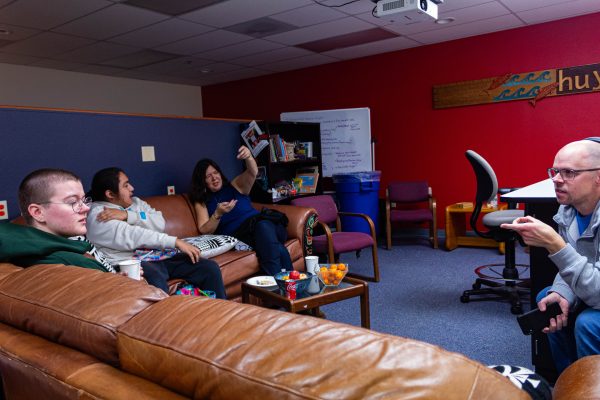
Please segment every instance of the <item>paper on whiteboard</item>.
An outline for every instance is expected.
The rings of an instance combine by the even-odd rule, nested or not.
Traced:
[[[308,122],[320,123],[323,175],[329,177],[337,173],[346,173],[372,170],[371,155],[370,113],[368,108],[328,110],[301,112],[290,112],[282,113],[280,117],[281,121]]]

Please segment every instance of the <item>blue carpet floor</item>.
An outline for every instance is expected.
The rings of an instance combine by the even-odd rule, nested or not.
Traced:
[[[450,252],[443,250],[443,240],[438,250],[431,249],[427,241],[414,241],[395,244],[389,251],[380,246],[378,251],[381,276],[381,282],[369,283],[370,297],[371,330],[419,340],[440,346],[445,349],[463,354],[486,365],[495,364],[508,364],[531,368],[530,337],[522,334],[508,302],[488,301],[461,303],[459,299],[463,291],[470,288],[475,279],[474,268],[479,265],[504,262],[504,256],[494,249],[460,247]],[[350,299],[345,301],[323,307],[328,319],[360,326],[359,299]],[[370,250],[363,250],[359,258],[353,253],[342,254],[341,262],[349,263],[352,271],[372,275],[372,260]],[[517,245],[517,263],[529,264],[529,256]],[[524,311],[529,310],[529,301],[523,299]]]

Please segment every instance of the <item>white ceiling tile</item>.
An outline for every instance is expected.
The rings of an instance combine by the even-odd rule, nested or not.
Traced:
[[[320,54],[312,54],[308,55],[291,59],[274,62],[262,66],[262,68],[267,69],[271,71],[279,72],[293,70],[298,69],[340,61],[339,59]]]
[[[289,45],[294,45],[318,40],[334,36],[337,36],[373,28],[373,25],[357,18],[353,17],[348,17],[340,19],[291,31],[266,37],[266,39]]]
[[[56,28],[53,31],[101,40],[125,33],[169,18],[170,16],[139,8],[121,4],[114,4],[109,7]]]
[[[64,70],[68,71],[75,70],[82,67],[86,64],[68,62],[66,61],[61,61],[49,59],[44,59],[37,62],[32,63],[29,65],[45,68]]]
[[[350,0],[225,0],[186,14],[183,19],[122,3],[118,0],[0,0],[0,29],[9,29],[13,34],[0,36],[0,62],[69,70],[74,69],[93,73],[118,76],[124,74],[137,79],[178,82],[194,85],[212,84],[311,66],[340,59],[350,59],[404,49],[422,44],[435,43],[600,11],[600,0],[446,0],[439,7],[439,17],[454,17],[456,22],[448,25],[435,24],[433,20],[409,25],[391,24],[388,19],[373,17],[371,13],[375,5],[371,0],[360,0],[345,4]],[[291,46],[329,39],[338,39],[370,32],[375,26],[402,36],[335,50],[320,54]],[[257,29],[270,23],[280,29],[272,29],[270,35]],[[216,70],[210,73],[197,74],[209,65]],[[61,30],[71,35],[58,34]],[[260,37],[251,32],[262,32]]]
[[[47,30],[62,24],[113,4],[105,0],[51,0],[51,4],[48,0],[20,0],[8,5],[0,10],[0,22],[23,26],[38,29]]]
[[[538,8],[547,7],[556,4],[567,4],[575,0],[526,0],[528,1],[520,0],[502,0],[502,3],[512,11],[516,12],[535,9]]]
[[[184,55],[190,55],[233,44],[251,40],[252,38],[248,36],[223,30],[215,30],[204,34],[185,39],[165,45],[157,47],[157,50]]]
[[[19,64],[24,65],[28,65],[35,62],[42,60],[42,58],[37,57],[13,54],[0,53],[0,63]]]
[[[117,57],[136,52],[142,49],[136,47],[126,46],[118,44],[106,42],[97,42],[90,45],[79,48],[69,52],[52,57],[57,60],[63,60],[67,61],[94,64]]]
[[[19,26],[7,24],[0,24],[0,29],[10,32],[9,34],[0,35],[0,40],[16,41],[25,39],[34,35],[41,32],[40,30],[31,29]]]
[[[268,63],[301,56],[310,54],[314,54],[308,50],[292,47],[283,48],[261,53],[236,59],[230,61],[233,63],[248,66],[257,66]]]
[[[43,58],[47,58],[93,43],[92,40],[50,32],[44,32],[13,44],[2,47],[2,52],[27,55],[38,56]]]
[[[97,65],[87,65],[74,71],[85,73],[96,74],[107,75],[118,76],[123,73],[127,71],[126,69]]]
[[[311,0],[252,0],[250,5],[249,0],[231,0],[219,3],[188,13],[178,16],[181,18],[207,25],[221,28],[260,18],[307,5],[314,4]]]
[[[472,7],[487,3],[498,3],[498,0],[448,0],[438,6],[438,13],[440,14],[445,12],[452,11],[458,9]],[[516,0],[522,2],[529,2],[532,0]],[[504,3],[507,3],[503,0],[500,0]],[[547,1],[543,0],[541,1]]]
[[[438,43],[444,41],[452,40],[487,33],[524,26],[523,22],[511,14],[506,15],[486,20],[482,20],[455,26],[449,27],[445,29],[414,34],[409,36],[412,39],[425,44]]]
[[[212,63],[213,61],[195,57],[188,56],[184,57],[179,57],[174,59],[168,60],[137,68],[135,70],[158,74],[171,74],[180,71],[191,69],[196,69]]]
[[[271,74],[273,71],[268,71],[257,69],[250,68],[246,68],[241,70],[212,75],[205,76],[198,80],[198,83],[205,85],[208,84],[212,84],[224,82],[228,82],[256,77]]]
[[[401,50],[418,46],[420,43],[405,37],[397,37],[355,46],[333,50],[323,53],[324,54],[341,59],[350,59]]]
[[[600,11],[600,0],[578,0],[567,3],[562,3],[538,9],[520,12],[517,15],[529,24],[532,24],[576,16],[592,12],[596,12]]]
[[[196,56],[217,61],[226,61],[245,56],[285,47],[281,44],[259,39],[254,39],[242,43],[218,48],[197,54]]]
[[[437,16],[440,18],[452,17],[456,19],[454,23],[459,24],[465,22],[470,22],[494,17],[509,14],[509,10],[501,4],[497,2],[490,2],[470,7],[449,11],[443,11]]]
[[[197,35],[213,30],[213,28],[201,25],[197,23],[187,21],[176,18],[172,18],[119,36],[111,38],[109,41],[128,45],[151,48]]]
[[[454,26],[472,22],[479,20],[488,19],[498,16],[510,14],[508,10],[500,4],[496,2],[488,2],[483,4],[447,12],[439,15],[439,18],[446,18],[451,17],[455,19],[453,23],[444,25],[436,23],[433,19],[416,23],[406,24],[396,23],[385,26],[385,29],[391,31],[404,35],[410,35],[422,32],[447,29]]]
[[[299,27],[304,27],[324,22],[343,18],[347,16],[347,15],[335,9],[321,6],[316,4],[313,4],[308,6],[299,8],[274,15],[271,16],[271,18]]]
[[[200,79],[208,74],[218,74],[243,69],[243,67],[236,65],[224,63],[213,63],[201,68],[197,69],[186,70],[175,73],[170,74],[170,75],[188,78]]]
[[[152,80],[157,81],[161,80],[163,76],[159,74],[154,74],[146,72],[139,71],[134,69],[130,70],[127,70],[120,73],[119,73],[118,77],[129,78],[139,79],[146,80]]]

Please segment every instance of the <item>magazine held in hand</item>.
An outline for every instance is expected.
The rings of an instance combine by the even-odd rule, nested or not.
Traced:
[[[268,135],[264,134],[263,133],[256,122],[252,121],[249,125],[241,134],[242,139],[246,145],[251,151],[252,155],[256,158],[259,153],[269,144],[268,140]]]

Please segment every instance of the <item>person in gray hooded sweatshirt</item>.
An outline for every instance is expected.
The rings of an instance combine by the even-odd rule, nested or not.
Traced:
[[[548,169],[548,173],[553,182],[557,200],[560,206],[554,218],[558,226],[558,233],[550,226],[530,216],[518,218],[511,224],[503,224],[502,228],[516,230],[528,245],[546,248],[550,258],[559,270],[551,287],[542,290],[537,297],[539,310],[544,311],[549,303],[558,302],[563,313],[550,320],[550,324],[543,331],[547,333],[554,362],[559,373],[579,358],[589,355],[600,354],[600,270],[599,253],[600,239],[597,232],[600,222],[600,138],[594,137],[570,143],[559,150],[555,158],[553,167]]]

